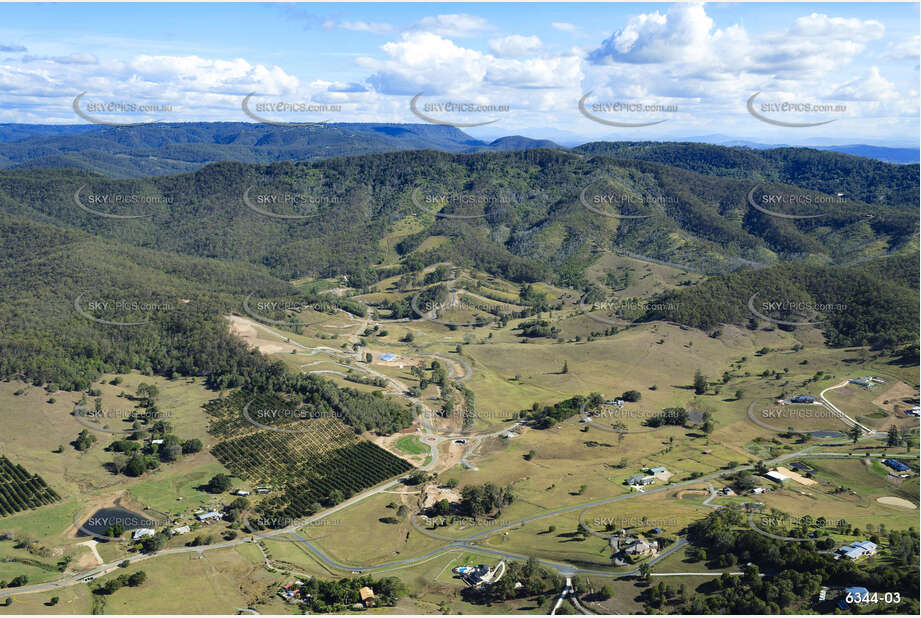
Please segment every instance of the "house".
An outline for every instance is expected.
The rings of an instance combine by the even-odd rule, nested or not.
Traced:
[[[863,556],[871,556],[876,554],[877,549],[877,545],[869,541],[859,541],[848,546],[844,546],[835,551],[837,560],[843,557],[847,558],[851,560],[856,560]]]
[[[762,494],[765,492],[765,488],[761,487],[756,487],[751,490],[752,495],[753,494]]]
[[[164,442],[164,440],[162,439],[153,439],[155,440],[151,440],[151,444],[158,445],[162,445]]]
[[[604,401],[604,405],[612,405],[616,407],[623,407],[623,400],[619,399],[615,400]]]
[[[200,521],[207,521],[218,520],[222,519],[222,514],[216,511],[209,511],[209,512],[198,514],[194,517]]]
[[[251,492],[240,489],[239,489],[235,491],[234,490],[233,495],[242,496],[249,496]]]
[[[289,584],[283,585],[279,591],[279,596],[280,596],[287,601],[291,601],[301,597],[301,587],[304,583],[298,579],[294,582]]]
[[[395,359],[397,355],[390,353],[384,353],[378,358],[383,361],[391,361]]]
[[[463,574],[464,581],[470,586],[475,586],[479,585],[490,570],[489,566],[485,564],[480,564],[473,567],[470,570]]]
[[[857,378],[849,379],[849,383],[857,385],[863,387],[868,388],[874,385],[872,377],[861,377]]]
[[[271,492],[271,487],[257,487],[254,491],[258,494],[265,494]]]
[[[917,417],[921,417],[921,406],[913,406],[910,410],[906,411],[906,414],[909,415]]]
[[[851,560],[856,560],[864,555],[863,549],[847,546],[844,547],[840,548],[836,551],[836,559],[840,559],[841,557],[845,557]]]
[[[663,474],[667,473],[667,468],[663,466],[658,466],[656,467],[651,467],[647,469],[648,473],[654,475]]]
[[[886,459],[881,462],[888,467],[898,472],[905,472],[910,470],[910,467],[899,461],[892,459]]]
[[[871,556],[876,554],[877,549],[877,545],[875,543],[868,541],[860,541],[851,544],[852,547],[860,547],[865,551],[867,555]]]
[[[154,536],[156,533],[154,529],[146,528],[141,528],[135,530],[132,535],[132,540],[136,541],[146,537]]]
[[[636,475],[627,479],[626,484],[633,486],[643,486],[653,484],[655,481],[655,477],[646,475]]]
[[[791,402],[794,403],[815,403],[815,398],[810,396],[800,395],[792,397]]]
[[[790,479],[788,477],[780,473],[775,470],[771,470],[764,474],[764,476],[773,480],[777,482],[782,483]]]
[[[181,526],[171,530],[171,535],[179,535],[189,533],[191,530],[190,526],[186,525]]]
[[[626,554],[633,555],[644,556],[658,551],[658,541],[648,541],[642,538],[638,538],[622,549]]]
[[[359,589],[359,593],[361,600],[362,604],[366,607],[373,607],[376,603],[376,599],[372,588],[366,586]]]

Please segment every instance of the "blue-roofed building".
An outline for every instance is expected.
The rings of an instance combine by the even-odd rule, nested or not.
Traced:
[[[886,459],[881,462],[888,467],[898,472],[902,472],[909,471],[910,467],[899,461],[892,459]]]
[[[867,555],[875,555],[877,548],[877,544],[870,541],[860,541],[852,543],[852,547],[858,547],[864,549]]]
[[[856,560],[863,556],[872,556],[876,554],[877,549],[877,545],[869,541],[859,541],[847,546],[844,546],[836,550],[836,559],[843,557],[847,558],[851,560]]]
[[[395,359],[397,355],[390,353],[385,353],[380,356],[380,360],[385,361],[391,361]]]

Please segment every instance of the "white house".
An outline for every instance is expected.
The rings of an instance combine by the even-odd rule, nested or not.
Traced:
[[[143,538],[156,535],[155,529],[145,528],[141,528],[134,531],[132,535],[132,540],[136,541]]]
[[[191,530],[190,526],[186,525],[181,526],[171,530],[171,535],[179,535],[189,533]]]
[[[204,521],[219,520],[223,518],[220,512],[214,511],[209,511],[209,512],[198,514],[194,517],[200,521]]]

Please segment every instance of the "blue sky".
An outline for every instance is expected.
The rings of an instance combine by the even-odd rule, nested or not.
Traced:
[[[315,112],[259,112],[277,121],[422,122],[410,109],[411,96],[423,92],[417,107],[448,102],[486,106],[475,111],[427,113],[430,118],[453,123],[496,122],[464,130],[481,137],[517,134],[573,141],[592,139],[657,139],[718,134],[770,143],[864,143],[917,145],[919,132],[919,5],[915,3],[712,3],[600,3],[209,4],[0,4],[0,122],[84,123],[72,110],[73,97],[86,91],[83,103],[119,103],[155,105],[149,112],[100,111],[106,118],[121,121],[251,121],[240,109],[241,98],[254,91],[252,102],[338,106]],[[747,99],[758,92],[755,109],[773,123],[755,118],[746,108]],[[831,106],[818,111],[803,111],[806,104]],[[790,127],[783,124],[828,122],[818,126]],[[590,91],[584,105],[589,114],[579,113],[579,100]],[[794,110],[771,106],[792,102]],[[645,126],[612,126],[602,121]]]

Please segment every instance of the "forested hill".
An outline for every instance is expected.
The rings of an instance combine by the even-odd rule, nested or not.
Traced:
[[[789,323],[812,322],[823,330],[829,344],[834,346],[863,345],[885,348],[917,342],[919,279],[918,254],[885,258],[845,267],[814,266],[803,264],[789,264],[713,277],[690,288],[667,292],[649,305],[653,308],[644,316],[645,320],[669,320],[710,332],[725,324],[772,327],[771,323],[754,315],[749,305],[749,299],[757,298],[756,309],[769,314],[770,318]],[[783,312],[774,312],[761,308],[763,302],[786,302]],[[801,308],[820,308],[805,314]],[[792,329],[789,324],[780,323],[778,327]]]
[[[101,127],[94,125],[74,125],[56,129],[30,125],[0,125],[0,168],[27,169],[50,168],[75,168],[99,173],[116,178],[152,176],[194,171],[211,162],[232,161],[247,163],[267,163],[286,160],[307,161],[329,157],[427,149],[454,153],[529,149],[539,147],[559,147],[553,142],[514,136],[487,143],[476,139],[454,127],[426,124],[329,123],[321,126],[290,127],[238,122],[193,122],[189,123],[157,123],[133,127]]]
[[[917,200],[919,183],[919,164],[899,165],[842,153],[806,148],[794,148],[754,149],[742,147],[728,147],[697,143],[663,142],[592,142],[573,149],[583,153],[628,159],[652,161],[705,174],[795,185],[831,194],[841,193],[856,200],[872,203],[911,203]]]
[[[320,377],[291,375],[280,362],[271,361],[230,334],[224,315],[240,309],[241,299],[251,294],[305,299],[292,286],[269,275],[263,267],[181,256],[104,241],[88,235],[0,214],[0,378],[16,377],[50,389],[85,390],[104,373],[125,373],[133,370],[172,377],[199,376],[213,390],[241,387],[251,393],[285,392],[305,400],[322,398],[359,431],[373,429],[390,432],[408,425],[412,415],[406,407],[394,400],[339,387]],[[340,302],[333,298],[324,298],[325,304]]]
[[[262,166],[233,163],[212,164],[191,174],[116,181],[76,170],[25,170],[0,172],[0,211],[76,228],[124,243],[194,256],[244,261],[265,266],[280,279],[347,274],[357,282],[375,280],[388,272],[376,267],[393,247],[402,257],[405,270],[444,260],[477,267],[515,281],[553,280],[581,286],[583,270],[603,251],[625,251],[712,273],[790,261],[843,264],[866,257],[913,249],[918,207],[917,184],[909,202],[901,192],[879,190],[872,204],[787,185],[760,183],[754,200],[770,193],[792,198],[773,208],[785,214],[819,213],[818,218],[794,219],[773,216],[753,208],[748,198],[757,181],[703,175],[667,165],[537,148],[529,151],[460,155],[415,151]],[[816,184],[832,184],[838,169],[813,174]],[[449,238],[436,249],[416,250],[430,236]],[[141,216],[131,220],[92,215],[87,209],[123,216]],[[136,197],[140,203],[98,201],[120,197]],[[467,218],[434,216],[433,211]],[[255,201],[277,199],[260,207]],[[882,184],[871,175],[864,182]]]

